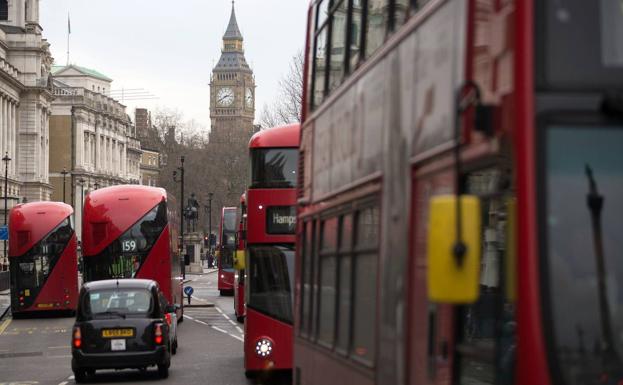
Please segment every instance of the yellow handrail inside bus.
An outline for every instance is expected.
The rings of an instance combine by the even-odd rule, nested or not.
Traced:
[[[427,258],[428,262],[428,297],[433,302],[455,304],[473,303],[478,299],[479,291],[480,262],[481,252],[481,219],[480,200],[475,196],[461,195],[462,240],[467,250],[458,259],[454,251],[456,243],[456,211],[457,197],[453,195],[444,195],[431,198],[430,203]]]

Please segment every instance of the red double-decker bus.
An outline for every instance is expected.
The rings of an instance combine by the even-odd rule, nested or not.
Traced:
[[[623,226],[623,16],[620,1],[492,0],[331,0],[315,0],[309,10],[300,173],[295,321],[294,384],[494,384],[539,385],[623,384],[623,257],[619,233]]]
[[[236,219],[237,215],[237,211],[236,207],[223,207],[219,229],[219,240],[217,260],[218,266],[218,288],[220,295],[234,295],[234,254],[237,246],[236,241],[238,228]]]
[[[178,253],[177,217],[173,206],[168,202],[166,190],[159,188],[136,185],[121,185],[96,190],[88,194],[85,201],[82,239],[84,273],[84,282],[107,279],[122,278],[138,278],[151,279],[158,282],[165,296],[170,303],[178,306],[177,316],[178,321],[182,320],[183,293],[182,266],[183,261]]]
[[[247,213],[246,278],[245,282],[246,296],[245,338],[244,342],[245,360],[245,373],[249,376],[253,376],[261,372],[275,370],[290,370],[292,366],[292,286],[294,275],[294,253],[296,210],[296,188],[300,126],[295,124],[261,131],[252,136],[249,144],[251,161],[251,183],[246,193]]]
[[[11,211],[9,217],[9,250],[11,301],[11,311],[14,317],[30,313],[35,314],[43,312],[54,311],[73,313],[77,308],[78,285],[77,252],[77,241],[72,221],[73,208],[67,204],[56,202],[35,202],[17,205]]]
[[[243,322],[246,313],[245,310],[245,268],[240,269],[235,266],[233,267],[236,269],[234,277],[234,309],[236,318],[238,322]],[[240,206],[237,212],[238,230],[236,238],[236,245],[237,255],[241,258],[245,258],[246,244],[246,220],[247,216],[246,209],[246,194],[242,193],[240,200]]]

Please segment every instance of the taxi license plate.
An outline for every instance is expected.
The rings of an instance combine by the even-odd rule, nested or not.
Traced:
[[[126,340],[124,339],[112,339],[111,342],[111,351],[122,351],[126,350]]]
[[[133,337],[134,335],[134,330],[132,329],[106,329],[102,330],[102,337],[105,338],[109,338],[128,337]]]

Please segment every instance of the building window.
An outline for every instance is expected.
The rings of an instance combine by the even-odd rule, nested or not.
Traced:
[[[0,0],[0,20],[8,20],[8,0]]]

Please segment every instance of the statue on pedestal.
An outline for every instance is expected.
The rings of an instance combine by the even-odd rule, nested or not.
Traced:
[[[194,193],[192,193],[184,210],[184,216],[186,219],[187,223],[186,225],[190,232],[196,232],[196,226],[199,216],[199,203],[196,199]]]

